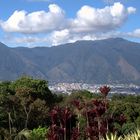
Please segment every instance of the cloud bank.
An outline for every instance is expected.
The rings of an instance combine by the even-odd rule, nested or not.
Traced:
[[[64,18],[64,13],[62,9],[58,6],[54,4],[50,4],[52,5],[49,5],[49,10],[48,12],[42,11],[38,11],[30,13],[28,13],[25,11],[16,11],[11,15],[7,21],[1,22],[1,26],[4,31],[9,32],[16,32],[29,34],[45,32],[49,32],[53,30],[61,30],[59,29],[63,28],[64,24],[62,24],[66,21],[63,22]]]
[[[140,29],[137,29],[132,32],[128,33],[128,36],[138,38],[140,38]]]
[[[38,41],[42,40],[37,38],[33,39],[32,34],[40,34],[42,33],[47,34],[47,39],[42,38],[45,42],[46,40],[51,43],[49,44],[55,45],[68,42],[73,42],[77,40],[81,40],[83,39],[87,40],[92,39],[92,40],[97,39],[104,38],[108,36],[112,33],[113,33],[125,23],[129,15],[135,13],[136,9],[133,7],[127,7],[127,8],[122,4],[120,2],[116,2],[111,6],[107,6],[101,9],[92,7],[87,5],[82,6],[77,12],[74,18],[67,18],[65,12],[62,8],[55,4],[50,4],[49,6],[49,10],[47,11],[38,11],[30,13],[29,13],[25,11],[16,11],[5,21],[1,21],[0,26],[1,24],[1,28],[6,32],[10,32],[13,33],[13,32],[22,34],[23,36],[26,34],[27,38],[26,36],[19,40],[28,41]],[[140,36],[140,30],[137,30],[132,33],[128,34],[131,35]]]

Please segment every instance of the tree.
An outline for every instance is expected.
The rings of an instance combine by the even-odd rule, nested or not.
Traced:
[[[39,127],[39,125],[46,126],[48,126],[50,121],[49,120],[49,111],[51,107],[55,104],[55,100],[57,102],[61,101],[61,98],[57,98],[57,95],[52,94],[48,87],[48,82],[44,80],[34,79],[31,77],[22,77],[17,80],[12,82],[1,82],[0,85],[0,127],[8,130],[10,136],[13,132],[13,128],[14,129],[18,132],[25,128],[27,128],[31,129]]]
[[[37,79],[33,79],[32,77],[23,76],[25,77],[22,77],[15,81],[11,84],[11,89],[15,91],[16,91],[15,94],[19,89],[27,89],[31,91],[30,94],[31,97],[35,99],[40,98],[41,100],[45,100],[47,105],[50,107],[52,106],[55,101],[54,100],[54,96],[51,92],[48,87],[48,82],[44,80]]]
[[[1,82],[0,85],[0,94],[13,94],[13,93],[10,87],[11,82],[9,81],[3,81],[5,82]]]

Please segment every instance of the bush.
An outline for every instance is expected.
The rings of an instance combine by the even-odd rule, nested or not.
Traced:
[[[45,140],[46,134],[48,130],[48,129],[44,127],[40,127],[36,129],[33,129],[31,133],[30,134],[30,140]]]

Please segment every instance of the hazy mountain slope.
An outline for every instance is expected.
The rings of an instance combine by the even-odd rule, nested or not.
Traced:
[[[36,65],[37,64],[35,64],[25,57],[21,56],[18,52],[13,51],[13,49],[9,48],[3,44],[1,42],[0,45],[0,80],[11,80],[15,79],[20,76],[23,75],[28,74],[26,75],[31,75],[37,77],[45,77],[38,69]]]
[[[114,38],[116,39],[111,38],[111,39],[102,40],[98,41],[79,41],[72,43],[61,45],[49,48],[47,47],[25,48],[24,47],[20,48],[21,47],[10,49],[10,52],[14,53],[14,57],[20,57],[18,58],[22,63],[16,61],[17,67],[19,64],[19,68],[23,66],[28,68],[30,62],[32,69],[24,70],[24,73],[41,76],[44,77],[51,82],[78,82],[82,81],[88,83],[110,83],[114,82],[125,83],[140,83],[140,44],[132,42],[119,38]],[[22,72],[22,68],[18,70]],[[11,60],[7,60],[7,62],[9,61]]]

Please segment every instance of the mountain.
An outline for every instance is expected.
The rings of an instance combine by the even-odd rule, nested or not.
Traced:
[[[78,41],[74,43],[70,43],[57,46],[50,47],[46,47],[24,48],[26,47],[9,48],[3,44],[0,44],[0,80],[11,80],[15,79],[21,75],[29,75],[40,78],[46,79],[50,82],[74,82],[97,83],[129,83],[140,84],[140,43],[133,42],[120,38],[111,38],[109,39],[93,41]]]
[[[42,74],[39,70],[38,66],[25,57],[22,57],[18,52],[13,49],[9,48],[5,45],[1,43],[0,44],[0,80],[13,80],[22,75],[27,74],[32,76],[39,75],[40,78],[41,76],[44,78],[46,78],[42,76]]]

